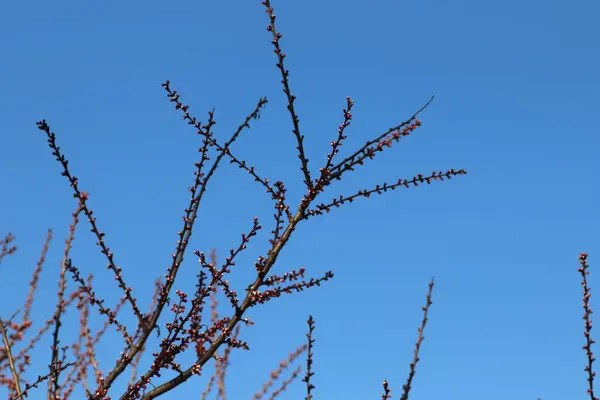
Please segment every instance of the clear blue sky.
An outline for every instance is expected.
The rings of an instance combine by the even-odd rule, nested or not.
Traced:
[[[409,116],[435,93],[435,102],[422,115],[423,127],[341,183],[336,184],[322,197],[326,199],[395,179],[455,167],[469,170],[465,177],[359,201],[301,224],[278,262],[277,273],[304,266],[312,277],[333,269],[337,276],[323,287],[290,296],[250,310],[256,325],[242,332],[253,350],[233,356],[229,377],[229,399],[245,399],[257,390],[281,358],[304,342],[308,314],[315,316],[315,399],[378,399],[383,378],[387,378],[397,399],[406,378],[429,278],[435,276],[434,300],[411,399],[585,399],[583,327],[577,256],[589,251],[592,287],[600,294],[599,130],[600,82],[600,6],[594,1],[295,1],[274,0],[291,82],[313,171],[322,164],[340,121],[346,95],[356,100],[354,116],[343,151],[347,152]],[[98,224],[143,307],[147,307],[155,278],[163,273],[175,245],[200,140],[173,109],[160,85],[168,78],[197,117],[205,121],[206,111],[216,107],[217,137],[227,138],[263,95],[271,101],[233,150],[253,163],[262,176],[286,181],[294,208],[302,192],[301,175],[267,26],[267,16],[259,0],[247,1],[201,1],[7,2],[0,17],[0,42],[2,50],[0,104],[1,233],[14,232],[20,251],[1,265],[4,282],[0,305],[3,319],[21,306],[48,227],[55,233],[33,314],[39,324],[52,314],[64,238],[76,203],[35,122],[46,117],[97,215]],[[272,217],[271,199],[243,171],[224,163],[205,198],[190,250],[228,252],[257,215],[266,227],[239,262],[233,280],[242,291],[253,272],[252,262],[265,250]],[[98,293],[113,303],[118,294],[87,225],[81,224],[72,255],[74,264],[96,276]],[[114,334],[99,349],[101,366],[109,369],[122,346]],[[165,397],[198,399],[209,373]],[[198,264],[190,251],[178,289],[191,291]],[[32,361],[44,367],[49,362],[48,339]],[[283,398],[304,399],[304,387],[298,381]],[[75,338],[78,316],[72,313],[65,331]],[[600,310],[600,295],[591,304]]]

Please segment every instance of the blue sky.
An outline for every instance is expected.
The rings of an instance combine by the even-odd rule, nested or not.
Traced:
[[[437,98],[422,115],[423,127],[324,193],[323,200],[403,177],[451,168],[466,168],[468,176],[359,201],[301,224],[278,261],[277,273],[305,266],[312,277],[333,269],[336,278],[324,285],[250,310],[256,325],[242,332],[253,350],[234,354],[229,373],[229,399],[244,399],[259,389],[277,363],[304,341],[308,314],[315,316],[315,399],[378,399],[382,380],[387,377],[397,399],[405,382],[429,279],[436,276],[432,310],[410,399],[544,399],[585,398],[583,327],[577,256],[589,251],[592,288],[600,288],[598,114],[600,103],[599,5],[592,1],[324,1],[275,1],[274,5],[303,133],[313,172],[322,164],[341,119],[346,95],[355,99],[354,117],[341,156],[409,116],[433,95]],[[0,42],[2,50],[0,141],[3,194],[0,198],[0,234],[16,234],[19,252],[2,263],[3,288],[0,315],[7,319],[25,300],[29,280],[49,227],[55,232],[33,313],[38,325],[52,314],[64,240],[76,203],[35,122],[46,117],[83,190],[90,192],[89,203],[142,307],[147,307],[155,278],[163,274],[175,246],[200,141],[170,105],[160,84],[168,78],[197,117],[205,121],[207,111],[215,107],[217,138],[227,138],[263,95],[270,99],[266,108],[237,143],[234,152],[255,165],[260,175],[286,181],[292,206],[297,206],[303,187],[291,127],[266,26],[268,19],[259,0],[198,2],[8,2],[0,17]],[[225,163],[209,187],[190,248],[227,254],[258,215],[265,227],[238,263],[232,281],[242,291],[253,273],[252,262],[265,251],[273,213],[270,197],[243,172]],[[94,272],[98,292],[112,305],[118,294],[87,225],[80,224],[72,260],[85,273]],[[210,373],[205,373],[164,398],[198,398]],[[108,370],[122,347],[114,333],[98,349],[101,365]],[[190,291],[199,265],[190,250],[177,288]],[[34,365],[45,366],[49,361],[48,340],[33,355]],[[304,386],[297,381],[283,398],[304,399]],[[64,332],[77,335],[77,315],[71,313]],[[104,321],[92,312],[98,326]]]

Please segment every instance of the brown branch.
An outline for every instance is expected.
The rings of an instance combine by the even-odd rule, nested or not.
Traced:
[[[96,244],[100,247],[101,251],[106,257],[109,263],[107,268],[113,271],[114,275],[119,287],[123,290],[132,308],[134,313],[138,319],[139,323],[143,325],[144,320],[135,300],[131,294],[132,288],[127,285],[122,276],[122,269],[114,263],[114,255],[106,245],[104,239],[105,233],[100,231],[97,227],[96,220],[93,216],[93,212],[87,205],[89,194],[80,190],[78,184],[78,178],[72,175],[68,168],[68,161],[62,153],[56,143],[56,135],[51,130],[45,119],[37,123],[38,129],[42,130],[46,135],[49,146],[52,150],[52,153],[63,167],[62,175],[66,177],[74,191],[74,195],[79,201],[84,212],[91,226],[91,230],[96,236],[98,240]]]
[[[270,379],[264,383],[260,391],[256,392],[253,396],[251,400],[261,400],[263,396],[265,396],[270,389],[279,378],[283,371],[300,356],[303,352],[307,350],[308,344],[304,344],[299,347],[293,352],[288,355],[287,359],[281,361],[279,365],[276,370],[272,371],[270,375]],[[282,387],[287,387],[288,384],[283,383]],[[276,396],[274,392],[272,399]],[[279,392],[282,391],[280,386]]]
[[[72,273],[74,279],[79,285],[82,292],[86,293],[89,297],[89,301],[92,306],[96,305],[101,315],[106,315],[109,323],[115,325],[117,330],[121,333],[126,342],[133,347],[133,343],[131,337],[128,333],[126,327],[116,319],[116,312],[112,311],[109,307],[104,306],[105,299],[99,299],[90,284],[86,284],[80,274],[79,269],[72,265],[72,261],[69,257],[65,264],[66,269]]]
[[[16,335],[11,335],[9,342],[11,347],[14,347],[16,341],[23,337],[24,333],[28,330],[32,323],[29,317],[33,303],[35,293],[39,279],[47,253],[49,249],[49,244],[52,238],[52,230],[49,229],[39,258],[31,280],[29,284],[29,290],[24,307],[24,311],[21,324],[19,329],[16,333]],[[14,238],[9,234],[4,242],[7,244],[11,242]],[[12,252],[6,252],[10,254],[17,249],[13,246],[10,250],[12,249]],[[4,360],[0,357],[0,362]]]
[[[339,207],[347,202],[352,203],[356,198],[363,197],[368,198],[373,194],[377,194],[381,195],[389,190],[393,191],[397,188],[402,187],[408,188],[412,187],[416,187],[421,183],[431,184],[431,182],[437,180],[442,181],[445,179],[443,178],[450,179],[454,176],[461,175],[466,175],[466,171],[462,169],[457,171],[454,169],[450,169],[444,173],[440,171],[439,172],[433,171],[431,175],[427,176],[420,174],[409,180],[400,178],[396,183],[392,184],[383,183],[382,185],[377,185],[374,189],[366,190],[361,190],[355,194],[349,196],[345,196],[340,195],[338,199],[333,199],[331,203],[327,204],[322,203],[316,206],[316,209],[308,210],[305,218],[315,215],[321,215],[325,212],[330,212],[332,207]]]
[[[315,328],[314,324],[314,320],[311,314],[307,322],[309,327],[309,331],[307,335],[308,343],[307,364],[305,376],[302,381],[306,383],[307,395],[305,400],[312,400],[313,396],[312,391],[315,387],[310,380],[313,375],[312,368],[313,358],[312,347],[315,341],[312,335]]]
[[[286,54],[281,51],[279,42],[283,35],[277,31],[275,24],[276,16],[269,0],[265,0],[261,2],[265,6],[266,11],[269,16],[270,23],[267,27],[267,31],[271,32],[273,38],[272,43],[275,49],[274,51],[278,59],[277,68],[281,71],[283,90],[287,98],[288,103],[287,108],[291,117],[293,125],[293,133],[297,141],[298,157],[301,163],[301,170],[304,175],[304,182],[309,190],[312,191],[313,186],[308,165],[308,158],[305,157],[303,142],[304,136],[301,134],[299,126],[299,119],[294,106],[296,98],[291,92],[288,79],[289,75],[289,70],[285,69],[284,62]]]
[[[53,230],[49,229],[42,249],[42,252],[38,261],[35,268],[34,273],[29,285],[29,291],[26,302],[24,308],[23,318],[23,322],[29,321],[29,316],[33,302],[34,296],[41,271],[43,267],[47,253],[49,249],[49,244],[52,238],[52,231]]]
[[[184,104],[180,100],[180,95],[176,90],[172,90],[170,86],[170,81],[167,81],[161,85],[164,87],[169,97],[170,101],[175,103],[175,109],[183,111],[183,119],[196,128],[197,134],[202,135],[205,139],[205,146],[201,151],[203,155],[207,150],[208,146],[216,147],[220,153],[225,153],[230,159],[230,163],[235,164],[240,168],[244,170],[253,177],[254,181],[258,182],[267,189],[265,191],[275,197],[276,195],[275,189],[269,184],[269,179],[260,177],[255,171],[254,165],[249,167],[246,161],[239,159],[233,155],[229,149],[225,146],[220,145],[207,128],[211,124],[204,126],[194,117],[188,112],[189,106]],[[259,110],[247,117],[245,123],[238,127],[238,133],[245,127],[249,127],[248,123],[251,118],[259,119]],[[259,100],[260,108],[264,107],[268,101],[266,97]],[[291,217],[288,210],[288,217]],[[212,118],[212,112],[209,117]]]
[[[83,210],[80,202],[77,208],[72,215],[73,221],[69,228],[69,234],[66,240],[65,245],[63,260],[61,264],[61,269],[59,283],[58,299],[55,312],[53,318],[55,324],[55,328],[53,334],[53,340],[51,348],[51,355],[50,372],[52,376],[48,383],[48,398],[51,400],[55,399],[59,389],[59,374],[55,367],[58,360],[59,333],[62,323],[60,318],[64,311],[65,302],[64,295],[66,288],[66,280],[65,276],[66,270],[66,265],[74,238],[76,226],[79,221],[79,214]]]
[[[75,386],[78,382],[82,382],[84,390],[89,391],[87,383],[88,364],[94,366],[94,362],[93,346],[90,350],[88,341],[85,342],[86,351],[81,351],[84,345],[84,341],[89,335],[88,319],[89,315],[89,298],[82,293],[78,293],[78,302],[77,307],[80,313],[80,329],[77,341],[72,346],[73,352],[77,360],[74,366],[68,373],[62,386],[63,390],[61,394],[64,399],[67,399],[74,390]],[[91,274],[87,277],[90,285],[93,277]]]
[[[17,371],[15,367],[14,360],[12,356],[11,348],[6,331],[4,325],[4,321],[0,318],[0,328],[3,340],[8,357],[10,369],[12,373],[15,389],[18,396],[22,396],[22,393],[20,385],[20,379]]]
[[[329,170],[328,177],[329,182],[334,179],[339,180],[346,171],[353,170],[356,165],[362,165],[365,159],[371,159],[375,157],[376,152],[380,152],[391,145],[391,140],[398,141],[401,137],[410,135],[415,128],[421,125],[421,122],[415,118],[430,105],[434,98],[433,95],[429,101],[416,112],[407,120],[389,129],[385,132],[374,139],[368,141],[351,155],[339,163],[334,166]],[[374,147],[370,146],[377,145]]]
[[[217,379],[218,397],[222,400],[227,400],[226,391],[225,380],[227,369],[229,365],[229,360],[232,348],[232,346],[227,346],[223,353],[223,357],[221,357],[221,362],[217,364],[217,373],[216,371]],[[233,340],[236,340],[239,335],[241,326],[237,325],[234,333],[232,337]]]
[[[290,377],[283,381],[279,388],[274,391],[273,392],[269,399],[269,400],[273,400],[278,397],[281,393],[285,391],[289,385],[290,384],[297,378],[300,373],[302,369],[302,366],[298,366],[291,374]]]
[[[211,376],[207,384],[207,386],[205,390],[202,394],[201,396],[201,400],[205,400],[212,390],[212,388],[216,379],[218,372],[218,371],[215,366],[215,373],[212,375]]]
[[[354,101],[350,97],[346,97],[347,102],[346,109],[343,109],[344,119],[343,123],[338,128],[338,138],[330,144],[332,148],[331,153],[328,153],[326,163],[324,167],[320,169],[321,175],[316,184],[316,191],[322,191],[327,183],[331,173],[330,169],[332,165],[333,158],[338,154],[339,150],[347,136],[344,135],[345,129],[350,125],[352,117],[351,111],[354,104]]]
[[[424,331],[428,318],[427,318],[429,309],[432,303],[431,298],[432,292],[434,285],[434,280],[432,279],[429,284],[428,292],[426,298],[426,304],[423,308],[423,318],[421,324],[418,330],[419,334],[415,347],[414,352],[414,356],[413,360],[410,365],[410,370],[408,378],[406,383],[403,387],[403,393],[400,400],[407,400],[411,389],[411,384],[416,372],[416,366],[419,360],[419,353],[421,344],[424,338]]]
[[[215,290],[211,291],[210,298],[211,303],[210,308],[210,320],[211,326],[214,326],[219,318],[219,314],[217,308],[218,306],[217,291],[216,287]],[[201,400],[205,400],[212,390],[215,381],[219,374],[219,365],[217,361],[215,364],[215,371],[211,376],[204,391],[201,396]],[[211,265],[216,266],[218,262],[215,249],[210,252]]]
[[[23,389],[21,394],[16,396],[9,396],[8,400],[17,400],[27,396],[28,395],[28,391],[33,388],[37,388],[40,383],[49,378],[49,374],[44,376],[38,375],[38,376],[35,382],[31,384],[26,384],[24,389]],[[68,363],[63,366],[62,365],[59,367],[60,371],[61,371],[75,364],[73,363]]]
[[[593,362],[596,360],[590,347],[596,342],[591,338],[592,322],[590,317],[593,312],[589,304],[589,302],[591,295],[590,289],[587,282],[587,275],[589,275],[587,260],[588,253],[580,253],[579,260],[581,266],[578,270],[583,278],[581,284],[583,287],[583,303],[584,313],[583,318],[585,322],[585,326],[584,335],[586,340],[586,344],[583,347],[586,353],[587,360],[587,364],[584,370],[588,373],[588,389],[587,391],[591,400],[599,400],[594,394],[594,381],[595,373],[593,370]]]
[[[137,369],[142,356],[145,349],[145,343],[142,348],[136,355],[134,359],[131,364],[132,371],[131,378],[129,384],[132,385],[135,381],[137,374]],[[149,315],[151,315],[158,301],[158,296],[160,292],[161,286],[161,282],[159,278],[155,282],[155,289],[149,309]],[[140,329],[136,334],[137,335],[143,333]]]

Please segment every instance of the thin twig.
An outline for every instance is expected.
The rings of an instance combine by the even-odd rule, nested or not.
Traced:
[[[6,350],[8,357],[10,369],[12,373],[15,387],[18,397],[22,396],[22,393],[20,385],[20,381],[18,373],[15,367],[14,362],[12,355],[11,348],[6,331],[4,325],[4,321],[0,318],[0,328],[3,340]]]
[[[252,400],[261,400],[267,393],[274,384],[279,378],[284,370],[292,363],[308,348],[308,344],[304,344],[299,346],[296,350],[288,355],[287,359],[281,361],[279,365],[276,370],[272,371],[270,375],[270,379],[262,386],[261,390],[255,393],[251,399]]]
[[[315,327],[314,322],[312,315],[310,315],[307,321],[309,327],[309,331],[307,334],[308,344],[307,363],[306,372],[305,376],[302,381],[306,383],[307,395],[305,400],[312,400],[313,396],[312,391],[315,387],[310,380],[314,373],[312,370],[313,357],[312,346],[315,341],[312,336]]]
[[[95,217],[93,217],[93,211],[87,205],[87,201],[89,197],[89,193],[81,191],[78,185],[78,178],[72,175],[68,167],[68,161],[60,151],[60,147],[56,144],[56,135],[51,129],[46,120],[42,120],[37,123],[38,128],[46,134],[49,147],[53,150],[52,154],[61,165],[63,169],[62,175],[67,178],[74,192],[74,196],[79,200],[84,213],[88,219],[91,226],[91,230],[98,239],[97,244],[109,262],[107,268],[113,271],[115,279],[127,298],[140,324],[144,325],[144,319],[138,307],[135,299],[131,293],[133,289],[127,285],[122,276],[122,269],[115,264],[114,259],[114,255],[106,244],[104,239],[105,233],[100,231],[97,226]]]
[[[580,253],[579,260],[581,266],[578,270],[583,278],[581,284],[583,287],[583,303],[584,313],[583,318],[585,322],[585,326],[584,335],[586,340],[586,344],[583,347],[586,353],[587,360],[587,364],[584,370],[588,373],[588,389],[587,391],[590,396],[591,400],[599,400],[594,394],[594,386],[593,386],[595,374],[593,371],[593,363],[595,360],[591,347],[595,342],[591,337],[592,323],[590,316],[593,312],[589,304],[589,302],[591,295],[590,289],[587,282],[587,275],[589,274],[587,260],[588,253]]]
[[[270,23],[267,27],[267,31],[271,32],[273,38],[272,43],[274,47],[274,51],[278,58],[278,62],[276,65],[281,72],[283,89],[288,103],[287,108],[291,116],[293,127],[293,133],[297,141],[298,157],[301,163],[301,170],[304,175],[304,181],[310,192],[313,187],[312,181],[308,166],[308,159],[305,155],[303,143],[304,136],[300,133],[299,123],[300,121],[296,112],[294,105],[296,98],[291,92],[288,79],[289,75],[289,70],[285,70],[284,61],[286,54],[282,52],[279,42],[282,37],[281,33],[277,31],[275,24],[276,16],[273,8],[269,0],[265,0],[261,3],[265,6],[266,11],[269,16]]]
[[[434,285],[434,280],[432,279],[429,284],[429,287],[426,299],[426,304],[423,308],[423,318],[420,326],[418,330],[419,334],[415,347],[413,360],[410,365],[410,372],[406,383],[403,387],[403,393],[400,400],[407,400],[411,389],[411,384],[416,372],[416,366],[419,360],[419,353],[421,344],[424,338],[424,330],[428,320],[427,318],[429,309],[432,303],[431,298],[432,292]]]
[[[51,356],[50,371],[53,376],[48,383],[48,394],[49,399],[54,399],[59,391],[59,375],[58,371],[55,367],[58,360],[59,332],[62,324],[61,317],[64,311],[65,302],[64,295],[66,288],[66,265],[75,235],[75,230],[79,220],[79,214],[83,209],[81,203],[79,203],[76,210],[72,215],[73,221],[69,228],[69,234],[66,240],[60,275],[59,284],[58,299],[56,309],[53,318],[55,325],[53,335],[53,340],[51,348]]]

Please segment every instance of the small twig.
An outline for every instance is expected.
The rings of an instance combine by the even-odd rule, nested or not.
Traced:
[[[300,133],[299,123],[300,121],[295,109],[294,104],[296,97],[291,92],[288,79],[289,75],[289,70],[285,69],[284,62],[286,54],[282,52],[279,42],[282,37],[281,33],[277,31],[275,24],[276,16],[273,8],[269,0],[265,0],[261,3],[265,6],[270,22],[267,27],[267,31],[271,32],[273,38],[272,43],[274,47],[274,51],[278,59],[277,68],[281,71],[283,89],[288,103],[287,108],[291,116],[293,127],[293,133],[297,141],[298,157],[301,163],[301,170],[304,176],[304,181],[310,192],[313,188],[312,181],[308,165],[308,159],[305,154],[303,143],[304,136]]]
[[[79,221],[79,214],[83,209],[81,203],[79,203],[76,210],[72,215],[73,219],[73,223],[69,227],[69,234],[65,242],[65,246],[63,260],[61,264],[61,268],[59,284],[58,299],[56,309],[53,318],[55,326],[54,325],[53,340],[51,350],[51,361],[50,366],[52,377],[48,384],[49,398],[55,398],[59,389],[59,378],[58,371],[54,368],[58,360],[59,333],[62,324],[61,317],[64,311],[64,307],[65,303],[64,299],[64,295],[66,288],[66,263],[69,258],[69,254],[72,247],[72,243],[74,239],[75,231],[77,225]]]
[[[290,377],[283,381],[279,388],[274,391],[269,399],[269,400],[273,400],[278,397],[281,393],[285,391],[290,384],[297,378],[300,373],[303,367],[299,366],[291,373]]]
[[[99,230],[96,223],[96,219],[93,215],[93,211],[87,205],[87,201],[89,197],[89,193],[80,190],[78,183],[78,178],[72,174],[68,167],[68,161],[60,151],[60,147],[56,144],[56,135],[51,129],[46,120],[37,121],[37,128],[46,134],[49,147],[52,150],[52,154],[61,165],[63,169],[62,175],[67,178],[74,192],[74,196],[80,201],[81,207],[91,226],[91,230],[95,235],[98,240],[96,244],[100,247],[102,255],[103,253],[108,261],[108,269],[112,270],[119,287],[122,289],[140,324],[144,325],[144,318],[139,309],[136,301],[131,293],[133,289],[127,285],[122,275],[122,269],[115,264],[114,259],[114,255],[106,244],[104,239],[105,233]]]
[[[23,395],[21,390],[19,376],[14,364],[14,360],[12,356],[11,348],[5,328],[4,323],[2,319],[0,319],[0,328],[2,335],[3,340],[6,350],[8,357],[11,372],[12,372],[14,382],[17,394],[19,397]]]
[[[356,165],[361,165],[366,158],[373,159],[376,152],[383,151],[386,147],[390,147],[392,140],[398,141],[402,137],[410,135],[421,123],[416,117],[430,105],[434,98],[433,95],[428,102],[424,105],[407,120],[389,129],[385,132],[374,139],[366,142],[363,146],[345,159],[329,169],[328,178],[329,181],[335,179],[339,180],[344,172],[349,170],[353,170]],[[370,146],[378,145],[374,147]]]
[[[315,215],[321,215],[330,211],[333,206],[337,208],[344,204],[353,202],[356,198],[363,197],[368,198],[373,194],[377,194],[381,195],[389,190],[393,191],[398,188],[407,188],[416,187],[424,183],[431,184],[432,181],[450,179],[454,176],[461,175],[465,175],[468,173],[463,169],[457,171],[453,168],[445,172],[439,171],[433,171],[430,175],[426,176],[419,174],[411,179],[409,180],[400,178],[397,182],[392,184],[384,183],[372,189],[368,189],[360,190],[353,195],[345,196],[340,195],[338,199],[334,198],[328,205],[323,203],[316,206],[316,208],[307,211],[305,218]]]
[[[307,335],[308,342],[307,365],[306,372],[305,376],[302,381],[306,383],[307,393],[305,400],[313,400],[312,391],[315,387],[310,381],[310,379],[314,374],[311,369],[313,361],[312,357],[313,355],[312,350],[312,346],[315,340],[311,337],[315,327],[314,324],[314,320],[311,314],[307,322],[309,327],[309,331]]]
[[[271,372],[269,380],[265,383],[263,385],[260,391],[256,392],[253,396],[251,400],[261,400],[267,393],[274,384],[279,378],[284,370],[302,354],[306,350],[308,346],[307,344],[304,344],[299,347],[293,352],[288,355],[287,359],[281,361],[277,369]],[[279,389],[272,394],[271,399],[275,398],[280,392],[284,390],[291,381],[287,383],[283,382]],[[297,373],[294,371],[291,376],[292,381],[296,376],[299,371]]]
[[[587,282],[587,275],[589,274],[587,260],[588,253],[580,253],[579,260],[581,266],[578,270],[582,276],[583,296],[583,303],[584,313],[583,318],[585,322],[585,326],[584,335],[586,339],[586,343],[583,347],[586,353],[587,359],[587,364],[584,370],[587,372],[588,376],[587,380],[589,385],[589,387],[587,391],[590,396],[591,400],[598,400],[598,398],[594,396],[594,390],[593,383],[595,375],[593,371],[593,363],[595,360],[593,353],[590,346],[596,342],[591,338],[592,322],[590,317],[593,312],[589,304],[589,302],[591,295]]]
[[[424,338],[424,331],[428,318],[427,318],[429,309],[432,303],[431,298],[433,288],[434,284],[434,280],[432,279],[429,284],[429,288],[428,293],[426,299],[426,304],[423,308],[423,317],[420,328],[418,329],[419,335],[415,347],[413,360],[410,365],[410,372],[408,377],[407,382],[403,387],[403,393],[400,400],[407,400],[411,389],[411,384],[416,372],[416,366],[419,360],[419,353],[421,344]]]
[[[35,268],[34,273],[29,285],[29,291],[24,308],[23,318],[23,322],[29,321],[29,316],[33,302],[35,293],[39,279],[40,274],[42,270],[49,247],[50,242],[52,238],[52,230],[48,229],[42,252],[38,261]]]

